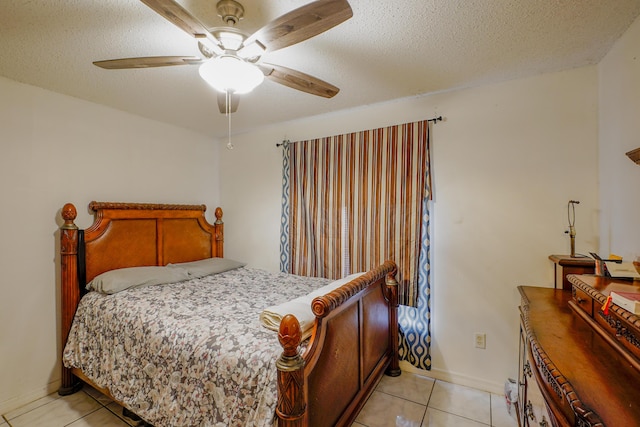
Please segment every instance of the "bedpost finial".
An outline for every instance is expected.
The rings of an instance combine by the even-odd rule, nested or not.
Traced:
[[[299,322],[296,317],[290,314],[286,314],[283,318],[280,324],[278,336],[279,341],[284,350],[283,355],[287,357],[292,357],[298,355],[298,346],[300,345],[302,336],[301,328]]]
[[[304,372],[305,362],[299,352],[299,348],[302,335],[300,325],[295,316],[288,314],[283,317],[279,327],[278,338],[283,350],[276,362],[278,396],[276,410],[279,426],[284,427],[296,427],[309,424],[304,422],[308,399],[306,395],[305,378]]]
[[[221,224],[222,222],[223,210],[219,207],[218,206],[215,210],[216,224]]]
[[[78,227],[73,223],[77,216],[77,211],[74,205],[70,203],[66,203],[63,207],[61,211],[61,215],[65,222],[61,228],[70,229],[75,229]]]

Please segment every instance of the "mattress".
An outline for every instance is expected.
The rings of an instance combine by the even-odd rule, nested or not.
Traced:
[[[259,316],[263,309],[304,295],[331,282],[327,279],[303,277],[248,268],[238,269],[177,283],[133,288],[111,295],[89,292],[80,301],[63,355],[63,362],[66,367],[78,368],[98,386],[106,388],[119,401],[154,426],[270,426],[274,423],[277,392],[275,363],[282,350],[277,339],[277,333],[261,326]]]

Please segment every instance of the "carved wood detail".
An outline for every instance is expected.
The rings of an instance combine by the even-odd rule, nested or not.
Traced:
[[[68,203],[62,209],[61,214],[65,223],[61,226],[60,235],[61,273],[61,287],[62,291],[61,306],[61,345],[63,349],[66,343],[76,309],[80,299],[80,291],[78,283],[77,257],[78,245],[78,228],[74,222],[77,216],[77,210],[73,204]],[[81,388],[81,384],[74,376],[71,371],[63,366],[62,371],[61,386],[58,394],[65,395],[74,393]]]
[[[216,220],[214,223],[215,234],[216,250],[216,254],[219,258],[224,256],[224,224],[222,220],[223,215],[223,211],[219,206],[215,211]]]
[[[640,349],[640,341],[636,335],[620,320],[611,315],[605,315],[603,311],[597,311],[597,315],[605,321],[615,332],[616,337],[626,340],[628,343],[637,348]]]
[[[593,299],[598,302],[600,308],[606,301],[606,296],[591,286],[589,286],[582,281],[579,276],[569,275],[567,278],[573,285],[589,295]],[[640,317],[615,305],[610,305],[610,311],[615,313],[629,323],[630,326],[634,328],[640,329]],[[598,278],[598,280],[606,281],[606,278]]]
[[[96,212],[107,209],[124,210],[179,210],[200,211],[205,212],[207,208],[205,204],[198,205],[176,204],[164,204],[142,203],[103,202],[91,201],[89,205],[89,209]]]
[[[396,268],[395,264],[391,261],[386,261],[385,263],[356,278],[350,282],[331,292],[323,296],[317,297],[312,301],[312,310],[316,317],[321,318],[325,317],[333,310],[340,306],[350,298],[365,288],[371,283],[385,277],[389,274],[395,272]]]
[[[394,263],[394,269],[388,272],[385,279],[386,287],[386,299],[389,305],[389,313],[390,317],[389,322],[390,325],[398,325],[398,284],[395,277],[397,270]],[[389,330],[389,342],[392,343],[391,348],[391,360],[386,372],[387,375],[394,377],[401,375],[401,370],[399,364],[399,345],[392,345],[395,343],[399,343],[399,331],[397,327],[391,327]]]
[[[588,295],[594,302],[594,308],[593,313],[586,313],[590,316],[584,316],[585,320],[589,320],[591,316],[593,321],[600,325],[595,327],[596,332],[604,331],[608,326],[610,334],[603,332],[602,334],[605,339],[613,340],[629,351],[622,351],[623,357],[627,358],[633,367],[640,373],[640,317],[614,304],[609,305],[608,313],[606,315],[602,309],[607,297],[597,290],[602,288],[602,286],[606,286],[607,278],[600,278],[594,279],[598,289],[580,280],[580,276],[568,276],[569,279],[573,286],[573,292],[580,291]],[[582,311],[578,311],[578,314],[583,315]]]
[[[298,350],[301,343],[302,334],[299,322],[294,316],[289,314],[284,316],[279,327],[278,338],[284,351],[276,363],[278,370],[278,398],[276,412],[279,418],[279,426],[290,427],[303,426],[306,407],[304,372],[305,363]]]

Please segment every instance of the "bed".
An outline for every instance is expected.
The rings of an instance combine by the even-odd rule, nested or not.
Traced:
[[[266,364],[272,368],[266,375],[276,397],[268,398],[262,389],[252,391],[241,401],[272,400],[273,414],[258,412],[254,419],[268,419],[264,425],[293,426],[346,426],[352,423],[383,374],[399,376],[396,265],[390,260],[383,264],[350,280],[335,282],[328,293],[316,296],[311,302],[312,320],[308,335],[304,333],[300,321],[293,315],[284,315],[276,332],[265,329],[254,332],[271,342],[260,347],[271,348]],[[76,226],[77,209],[70,203],[61,209],[63,223],[60,228],[61,290],[61,333],[63,356],[69,339],[73,337],[73,351],[80,354],[85,345],[77,337],[95,334],[100,342],[106,339],[97,332],[78,334],[77,324],[91,323],[86,320],[75,320],[76,311],[98,317],[100,305],[85,308],[93,299],[104,301],[109,299],[85,291],[85,285],[109,272],[138,267],[186,265],[194,261],[223,258],[224,228],[221,208],[215,210],[215,221],[212,225],[205,219],[205,205],[173,205],[91,202],[89,208],[94,214],[93,224],[84,231]],[[201,277],[204,282],[188,280],[177,284],[142,287],[116,294],[120,298],[130,291],[135,299],[157,294],[151,305],[164,305],[170,293],[180,286],[188,287],[195,298],[211,308],[223,294],[240,294],[249,303],[241,304],[254,311],[257,306],[280,302],[263,292],[276,282],[291,280],[277,274],[270,276],[241,267],[218,275]],[[96,388],[136,413],[140,410],[116,382],[105,385],[102,377],[89,367],[63,366],[60,395],[75,393],[86,383]],[[198,421],[196,425],[260,425],[230,420],[223,422],[207,419],[207,394],[224,396],[210,387],[210,393],[172,394],[171,401],[195,401],[196,411],[202,413],[206,422]],[[242,278],[238,285],[228,283],[226,278],[236,274],[256,276],[263,290],[260,296],[247,295]],[[139,368],[151,378],[165,378],[175,386],[186,382],[179,375],[159,374],[153,364]],[[207,355],[187,369],[219,369]],[[160,427],[168,419],[176,420],[181,418],[146,418],[143,407],[141,417]],[[296,289],[297,294],[316,284],[293,284],[286,289]],[[112,376],[108,367],[103,375],[114,377],[124,383],[131,380],[121,373]],[[209,326],[196,328],[203,343],[207,338],[202,331],[216,329]],[[223,341],[237,334],[221,327]],[[214,311],[231,310],[223,301]],[[217,295],[208,291],[198,294],[206,286],[219,291]],[[111,314],[114,323],[127,316]],[[197,378],[209,375],[207,371],[197,370]],[[170,337],[178,336],[181,332],[171,330]],[[241,376],[241,372],[230,372],[233,378]],[[162,349],[155,348],[150,352],[163,353]],[[105,328],[110,321],[99,320]],[[232,327],[235,321],[229,321],[225,327]]]

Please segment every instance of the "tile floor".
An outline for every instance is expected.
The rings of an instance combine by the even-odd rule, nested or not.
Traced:
[[[482,426],[505,427],[517,427],[516,419],[508,414],[503,396],[489,393],[410,373],[404,372],[401,376],[394,378],[384,376],[381,381],[354,423],[352,427],[478,427]],[[82,391],[69,396],[60,397],[55,393],[3,415],[0,421],[0,427],[127,427],[137,424],[122,417],[122,408],[118,405],[89,387],[85,387]]]
[[[504,396],[490,393],[414,374],[403,372],[401,376],[395,378],[384,376],[354,423],[353,427],[477,427],[483,426],[502,427],[517,427],[517,420],[508,413]]]

